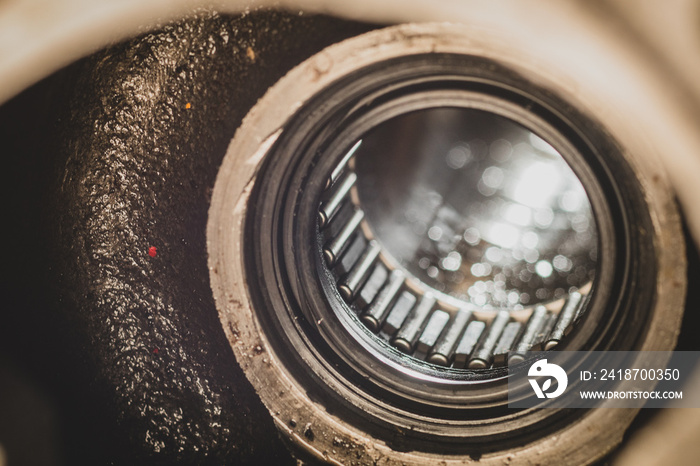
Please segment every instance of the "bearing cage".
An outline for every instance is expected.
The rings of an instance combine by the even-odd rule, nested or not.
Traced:
[[[465,409],[465,397],[456,406],[442,401],[424,404],[417,392],[402,394],[367,381],[375,374],[360,373],[338,354],[319,332],[332,332],[332,313],[315,313],[321,306],[332,306],[342,301],[329,274],[319,276],[316,285],[325,288],[327,301],[321,304],[318,295],[309,299],[308,290],[314,287],[303,274],[295,275],[296,270],[322,270],[319,241],[305,249],[313,251],[312,257],[301,255],[298,238],[319,234],[315,222],[304,222],[318,204],[327,176],[313,176],[310,172],[318,169],[327,175],[343,152],[338,150],[324,162],[327,146],[348,147],[353,135],[337,136],[336,128],[350,126],[354,110],[366,108],[363,102],[371,102],[372,109],[420,87],[420,92],[452,86],[509,100],[543,118],[580,149],[586,159],[576,161],[594,167],[588,176],[602,178],[604,186],[592,200],[597,218],[607,220],[601,229],[601,251],[623,251],[615,260],[605,260],[607,274],[599,273],[605,291],[596,290],[596,299],[586,320],[572,336],[568,347],[595,349],[631,349],[635,343],[628,338],[639,334],[635,331],[618,333],[627,321],[635,329],[642,330],[646,320],[635,313],[631,319],[628,311],[646,303],[646,316],[653,305],[652,293],[656,279],[653,253],[645,258],[643,251],[653,250],[652,238],[636,238],[626,213],[641,214],[634,223],[651,229],[651,219],[644,208],[641,187],[617,182],[610,173],[632,172],[612,139],[597,125],[553,95],[541,89],[499,64],[479,57],[448,54],[428,54],[402,57],[366,68],[335,83],[307,102],[285,126],[285,131],[268,152],[249,201],[257,208],[249,213],[246,223],[246,236],[254,241],[251,248],[247,248],[246,265],[249,277],[261,277],[260,283],[280,294],[275,298],[248,285],[256,309],[269,311],[259,313],[262,324],[279,337],[269,339],[287,363],[300,369],[295,374],[306,379],[310,395],[327,400],[329,395],[334,402],[351,412],[341,414],[361,422],[366,421],[367,404],[356,405],[321,384],[315,389],[309,386],[308,380],[329,380],[316,371],[326,371],[343,387],[377,397],[371,402],[383,414],[369,421],[379,426],[378,435],[387,439],[386,429],[396,424],[409,428],[410,421],[397,422],[396,418],[416,416],[429,419],[422,428],[422,448],[446,452],[444,440],[452,438],[450,449],[457,453],[467,453],[478,443],[482,448],[503,434],[487,429],[485,424],[499,424],[513,435],[513,425],[518,425],[519,436],[498,439],[499,447],[523,444],[525,425],[531,422],[554,429],[570,421],[575,414],[562,412],[546,416],[536,412],[509,413],[503,408],[504,392],[503,370],[491,370],[488,377],[470,376],[466,382],[477,382],[479,395],[467,397],[479,401],[477,409]],[[350,87],[361,87],[362,77],[376,73],[385,78],[373,80],[369,87],[373,92],[360,93],[360,98],[339,98]],[[640,278],[640,268],[629,269],[633,248],[641,260],[653,259]],[[596,325],[610,301],[614,303],[614,311],[603,330]],[[463,439],[464,429],[469,425],[494,434]],[[314,193],[301,202],[295,194],[301,190]],[[299,343],[303,344],[306,356],[297,355]],[[633,289],[647,290],[647,295],[630,293]],[[301,338],[293,345],[289,331]],[[336,342],[344,337],[336,332],[330,340]],[[396,79],[391,70],[407,74]],[[268,287],[272,275],[278,286]],[[346,338],[341,344],[352,345],[354,341]],[[634,176],[622,176],[621,180],[635,180]],[[614,288],[620,289],[620,294],[611,296]]]

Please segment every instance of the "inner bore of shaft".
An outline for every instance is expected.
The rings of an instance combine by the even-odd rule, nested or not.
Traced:
[[[555,348],[582,316],[595,281],[598,239],[595,217],[584,186],[559,151],[527,127],[503,116],[472,108],[436,107],[405,113],[382,122],[354,142],[331,173],[318,210],[318,231],[323,239],[323,263],[333,276],[347,312],[355,313],[370,331],[411,358],[454,369],[484,369],[506,364],[508,358],[524,359],[528,351]]]

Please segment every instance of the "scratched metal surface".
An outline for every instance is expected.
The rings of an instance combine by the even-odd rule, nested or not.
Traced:
[[[13,233],[19,247],[39,244],[31,254],[11,256],[18,265],[29,259],[38,280],[30,287],[18,275],[12,303],[26,303],[19,295],[33,289],[41,294],[23,316],[13,317],[14,331],[3,330],[2,335],[17,341],[3,342],[2,348],[34,374],[40,386],[54,402],[60,430],[74,428],[81,434],[57,433],[59,457],[68,463],[151,464],[291,464],[293,460],[277,435],[270,418],[237,365],[222,330],[212,298],[206,260],[205,229],[209,199],[219,164],[240,120],[269,86],[296,64],[330,44],[367,30],[367,25],[287,13],[256,12],[233,18],[202,11],[196,16],[97,53],[59,73],[1,108],[3,121],[12,122],[11,112],[28,102],[46,114],[18,128],[45,140],[16,145],[17,167],[36,169],[19,191],[28,195],[13,214],[33,232],[24,238],[20,230]],[[33,92],[46,94],[46,98],[26,97]],[[42,335],[30,345],[25,337]],[[149,254],[149,247],[156,247],[155,258]],[[42,132],[41,125],[51,126],[51,131]],[[16,355],[23,349],[32,355]]]

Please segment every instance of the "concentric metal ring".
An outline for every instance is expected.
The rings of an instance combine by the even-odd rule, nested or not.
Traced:
[[[512,455],[546,461],[566,455],[579,463],[592,457],[580,453],[593,443],[601,453],[610,450],[635,413],[593,411],[585,414],[553,410],[503,411],[496,369],[473,371],[473,378],[460,380],[452,369],[425,363],[419,382],[411,382],[393,361],[378,359],[351,332],[364,332],[369,346],[377,344],[376,336],[354,315],[329,311],[327,305],[344,301],[335,276],[313,272],[324,269],[323,238],[318,236],[315,248],[299,247],[318,234],[319,208],[328,178],[364,130],[340,134],[332,128],[350,128],[357,111],[393,100],[397,76],[405,71],[424,83],[431,80],[426,69],[445,69],[453,55],[461,65],[448,76],[466,76],[471,90],[482,96],[497,75],[501,90],[521,108],[549,111],[549,117],[571,123],[564,128],[565,139],[589,141],[586,165],[566,159],[582,181],[588,176],[610,184],[590,197],[595,208],[597,198],[607,199],[615,209],[613,225],[600,224],[600,257],[616,265],[611,276],[604,266],[596,273],[600,284],[590,296],[585,318],[568,336],[565,346],[608,349],[669,347],[669,336],[678,325],[678,296],[659,278],[679,269],[678,250],[657,249],[655,240],[663,229],[668,235],[680,234],[672,206],[664,191],[644,181],[653,171],[649,166],[629,163],[630,148],[644,150],[604,112],[602,122],[592,118],[580,100],[518,59],[524,51],[515,44],[483,50],[474,46],[474,30],[437,25],[391,28],[332,48],[290,74],[259,103],[235,138],[217,182],[208,228],[213,286],[225,328],[239,361],[279,425],[295,442],[326,460],[371,462],[380,458],[390,463],[421,464],[437,459],[456,464],[478,457],[483,464],[500,464]],[[357,327],[345,327],[341,319],[357,320]],[[544,131],[536,131],[549,141],[558,139]],[[406,355],[389,346],[392,357]],[[488,30],[478,30],[492,44]],[[528,90],[529,99],[513,90]],[[446,82],[439,79],[432,83],[440,88]],[[591,432],[590,422],[600,427]],[[313,438],[304,434],[313,428]]]

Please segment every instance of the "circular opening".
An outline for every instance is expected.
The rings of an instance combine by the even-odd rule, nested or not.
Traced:
[[[291,434],[304,442],[305,426],[313,424],[317,442],[339,435],[338,421],[362,436],[368,435],[399,451],[479,456],[521,447],[538,437],[551,435],[589,416],[581,410],[508,409],[503,347],[511,346],[525,359],[529,348],[605,351],[641,349],[655,343],[652,332],[663,318],[659,292],[663,276],[657,268],[663,255],[656,241],[661,223],[652,222],[653,208],[668,208],[667,198],[655,199],[628,158],[635,146],[624,146],[564,88],[541,87],[544,82],[530,67],[514,68],[489,58],[455,53],[407,53],[402,48],[388,59],[334,67],[320,79],[314,66],[300,68],[253,113],[228,150],[231,163],[218,182],[219,202],[209,225],[215,252],[212,275],[234,350],[247,363],[243,366],[280,423],[295,419]],[[427,215],[425,207],[404,218],[418,187],[438,193],[464,220],[458,243],[447,249],[429,221],[412,248],[400,247],[393,235],[410,235],[416,219]],[[510,185],[529,171],[518,155],[529,144],[530,163],[553,164],[560,181],[549,195],[551,215],[536,220],[533,212],[547,203],[514,196]],[[517,234],[535,232],[538,237],[535,262],[501,263],[495,257],[517,254],[518,243],[486,236],[487,226],[512,210]],[[480,282],[493,281],[504,266],[524,266],[540,282],[506,283],[503,290],[517,290],[519,301],[493,293],[471,296],[468,289]],[[421,316],[402,340],[384,328],[398,307]],[[572,235],[587,233],[577,214],[588,218],[591,248],[560,249]],[[470,203],[517,205],[470,216]],[[421,263],[421,241],[436,246],[432,264]],[[455,185],[477,196],[449,197],[453,189],[443,171],[453,175]],[[374,279],[377,265],[385,268],[372,296],[362,293]],[[310,73],[302,99],[291,99],[306,73]],[[460,282],[448,278],[464,265],[471,273]],[[216,269],[233,267],[240,280],[230,280]],[[415,35],[391,35],[390,39],[413,44]],[[523,207],[531,208],[530,227],[523,225]],[[436,350],[444,341],[452,342],[448,354]],[[297,424],[299,406],[310,419]],[[503,156],[504,141],[510,144],[510,158]],[[571,223],[564,228],[554,221],[559,217]],[[466,234],[472,221],[479,235]],[[273,115],[274,126],[258,124]],[[272,356],[255,358],[259,348]],[[430,45],[441,44],[431,32]],[[400,332],[408,318],[398,322]]]
[[[568,334],[583,311],[596,275],[598,236],[592,205],[580,180],[558,150],[528,128],[504,116],[476,108],[434,107],[403,113],[386,120],[364,133],[333,169],[319,207],[319,229],[323,238],[323,266],[331,270],[344,303],[343,310],[360,317],[348,321],[350,327],[361,323],[381,341],[412,357],[400,362],[408,368],[418,360],[453,369],[482,369],[505,364],[507,357],[521,359],[532,349],[552,349]]]
[[[274,141],[255,179],[246,215],[244,253],[250,296],[270,345],[317,397],[332,396],[348,416],[369,416],[379,429],[390,428],[399,416],[404,427],[417,425],[414,415],[427,416],[421,430],[442,436],[447,428],[456,440],[463,437],[457,426],[500,429],[521,415],[536,423],[552,416],[536,413],[502,413],[506,397],[507,362],[528,359],[530,350],[631,348],[652,300],[653,287],[636,284],[654,280],[653,253],[638,255],[647,267],[631,267],[630,251],[653,251],[649,236],[629,222],[651,228],[637,181],[615,143],[593,122],[552,96],[495,64],[461,55],[406,56],[358,71],[326,88],[298,110]],[[459,244],[432,259],[441,274],[431,277],[420,263],[421,242],[409,253],[393,237],[413,228],[411,219],[426,214],[425,209],[404,221],[408,203],[421,200],[420,189],[436,191],[462,219]],[[505,242],[503,237],[486,238],[486,228],[513,211],[511,225],[518,235],[537,234],[537,242]],[[528,270],[530,280],[504,281],[505,297],[485,282],[506,278],[506,268]],[[455,250],[470,273],[460,284],[449,280]],[[442,246],[442,237],[429,238],[434,222],[426,225],[422,238]],[[527,177],[543,179],[542,170],[551,178],[546,189]],[[468,206],[486,203],[488,209],[471,214]],[[470,295],[471,287],[485,287],[490,293]],[[537,251],[537,258],[526,256],[522,246]],[[530,226],[523,219],[524,207],[530,209]],[[453,175],[453,188],[444,172]],[[484,70],[494,74],[479,78]]]
[[[435,108],[403,115],[386,122],[365,135],[355,155],[359,204],[365,213],[368,226],[389,259],[436,292],[482,308],[519,310],[530,305],[551,302],[587,286],[594,280],[597,257],[597,231],[590,202],[580,181],[562,157],[553,147],[531,131],[508,119],[480,110],[452,108]]]
[[[511,68],[498,60],[464,54],[434,52],[409,54],[401,47],[389,58],[360,62],[368,54],[350,54],[321,76],[313,61],[290,75],[246,121],[229,150],[229,160],[236,160],[218,179],[219,203],[209,224],[214,254],[212,275],[224,323],[245,370],[279,423],[289,423],[289,436],[320,452],[337,449],[336,438],[376,438],[397,452],[450,454],[489,458],[546,437],[574,439],[573,447],[587,444],[584,422],[591,414],[581,410],[507,409],[505,368],[477,369],[478,358],[441,360],[434,348],[421,359],[397,349],[397,338],[382,335],[387,319],[383,314],[372,331],[367,307],[358,306],[372,274],[351,274],[360,264],[383,265],[389,277],[404,275],[397,283],[400,292],[387,306],[396,307],[404,292],[413,294],[412,310],[430,294],[437,304],[429,312],[445,311],[451,320],[467,314],[463,338],[472,326],[498,339],[474,339],[481,350],[495,349],[512,323],[520,326],[518,341],[543,342],[565,350],[628,350],[656,347],[655,328],[664,328],[668,300],[676,296],[660,285],[668,277],[656,267],[670,264],[657,243],[660,229],[674,222],[652,222],[652,217],[667,219],[668,198],[654,198],[652,184],[640,182],[648,174],[628,161],[636,145],[619,145],[614,132],[582,110],[581,102],[564,87],[552,87],[529,66]],[[414,250],[407,254],[379,229],[384,218],[402,214],[413,187],[424,185],[446,197],[440,180],[431,182],[431,156],[468,181],[481,180],[492,165],[501,170],[504,180],[512,174],[497,158],[471,172],[472,141],[480,138],[489,149],[496,140],[508,141],[513,149],[520,143],[539,144],[530,133],[547,142],[564,160],[584,188],[588,205],[577,210],[593,220],[595,235],[591,285],[579,284],[560,298],[535,298],[502,306],[494,295],[482,305],[460,295],[459,285],[446,279],[450,266],[432,278]],[[457,131],[444,122],[433,123],[438,135],[448,133],[442,155],[420,147],[416,127],[428,128],[429,113],[452,112],[471,122]],[[508,124],[499,134],[472,136],[477,120],[465,116],[475,114]],[[419,40],[415,34],[390,33],[378,51]],[[380,157],[395,161],[393,171],[408,174],[405,184],[392,180],[392,172],[374,167]],[[431,47],[442,47],[442,35],[433,30],[423,37]],[[549,230],[535,223],[535,233],[550,234],[560,204],[554,203]],[[396,208],[376,201],[382,190],[399,201]],[[546,255],[559,247],[560,236],[543,249],[538,241],[538,255]],[[241,280],[230,280],[216,269],[233,267]],[[513,203],[506,189],[487,197]],[[469,152],[448,154],[461,142],[468,143]],[[451,250],[434,258],[438,270]],[[360,253],[345,272],[344,258]],[[393,154],[401,146],[409,164]],[[271,357],[254,357],[257,348],[269,352]],[[305,437],[307,426],[313,425],[315,439]],[[493,351],[483,365],[498,363]],[[602,430],[613,432],[616,425],[603,423]],[[367,184],[377,192],[375,199],[366,193]],[[405,119],[401,133],[390,129]],[[526,130],[519,136],[511,134],[514,127]],[[258,124],[270,116],[274,126]],[[385,132],[373,146],[374,133]],[[551,276],[567,270],[554,267]],[[484,263],[482,255],[470,264]],[[359,237],[361,247],[350,248]],[[473,218],[488,223],[493,218]]]

